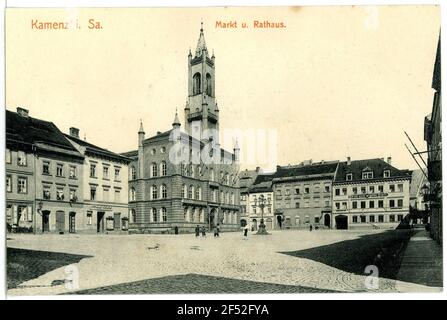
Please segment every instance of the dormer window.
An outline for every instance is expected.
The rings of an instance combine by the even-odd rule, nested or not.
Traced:
[[[352,173],[348,173],[347,175],[346,173],[346,181],[352,181],[353,177]]]
[[[362,179],[372,179],[373,177],[373,172],[371,171],[366,171],[362,173]]]
[[[384,178],[389,178],[390,176],[390,170],[384,170],[383,175]]]

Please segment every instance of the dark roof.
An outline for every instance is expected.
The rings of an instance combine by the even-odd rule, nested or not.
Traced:
[[[76,143],[86,148],[86,153],[94,155],[106,157],[119,161],[129,162],[132,160],[131,159],[127,157],[110,151],[87,142],[81,139],[72,136],[68,134],[65,134],[66,137]]]
[[[133,150],[131,151],[120,153],[121,155],[126,157],[133,158],[138,157],[138,150]]]
[[[357,160],[352,160],[349,166],[346,162],[341,162],[339,163],[334,182],[346,182],[346,174],[352,173],[352,181],[348,182],[363,181],[362,176],[363,171],[373,171],[373,179],[368,179],[368,181],[376,179],[377,180],[383,180],[383,174],[384,170],[390,170],[390,178],[385,179],[402,178],[411,178],[411,172],[407,170],[400,170],[389,164],[382,159],[376,158],[375,159]]]
[[[12,111],[6,110],[6,141],[8,145],[39,145],[39,147],[45,145],[54,147],[55,152],[62,153],[66,150],[72,156],[83,158],[83,157],[72,144],[68,141],[63,133],[58,129],[54,123],[27,116],[22,116]]]
[[[320,162],[309,164],[304,164],[288,166],[278,166],[275,174],[273,179],[292,178],[309,178],[312,176],[329,176],[334,175],[337,167],[338,161],[331,161],[329,162]]]
[[[433,73],[432,86],[432,88],[439,92],[441,91],[441,50],[440,35],[439,37],[435,61]]]
[[[245,171],[240,171],[238,175],[239,179],[239,185],[241,194],[242,193],[248,192],[248,188],[253,184],[256,178],[259,173],[259,170],[243,170]]]
[[[253,184],[248,188],[248,192],[252,193],[261,192],[271,192],[272,190],[272,182],[274,174],[272,173],[270,174],[259,174],[256,178]]]

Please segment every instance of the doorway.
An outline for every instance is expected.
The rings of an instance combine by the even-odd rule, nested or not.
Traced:
[[[63,234],[65,231],[65,213],[62,211],[57,211],[56,214],[56,229],[59,234]]]
[[[325,214],[324,219],[324,225],[329,228],[330,228],[330,223],[331,217],[330,219],[330,214]]]
[[[216,210],[214,209],[212,209],[209,215],[209,230],[212,230],[214,227],[214,223],[216,212]]]
[[[51,231],[50,230],[49,222],[50,216],[50,211],[42,211],[42,231],[43,233]]]
[[[70,212],[69,215],[69,233],[75,233],[76,231],[76,213],[74,212]]]
[[[114,213],[114,230],[120,230],[121,226],[121,214],[119,213]]]
[[[336,229],[340,230],[344,230],[348,229],[348,220],[347,216],[343,215],[340,215],[335,217],[336,227]]]
[[[104,231],[105,226],[104,225],[104,218],[105,212],[97,212],[97,233],[103,233]]]
[[[252,222],[252,231],[257,231],[258,227],[257,223],[257,219],[253,219]]]

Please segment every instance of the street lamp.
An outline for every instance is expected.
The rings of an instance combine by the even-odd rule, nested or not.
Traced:
[[[266,200],[263,194],[259,198],[259,206],[261,209],[261,218],[259,228],[257,234],[258,235],[267,235],[269,234],[266,229],[266,227],[264,223],[264,219],[263,214],[264,216],[264,209],[266,205],[265,202]]]

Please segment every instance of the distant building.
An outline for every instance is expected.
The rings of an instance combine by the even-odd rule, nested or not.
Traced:
[[[279,166],[273,178],[273,189],[274,195],[276,224],[283,228],[309,228],[310,225],[329,228],[331,227],[331,216],[332,182],[338,165],[338,161],[333,161],[327,162],[323,161],[314,163],[310,160],[297,165]]]
[[[239,148],[236,143],[232,153],[221,149],[219,142],[219,110],[215,97],[215,55],[209,56],[202,27],[194,56],[190,51],[188,58],[188,96],[185,108],[185,132],[180,130],[181,125],[176,112],[171,129],[146,138],[142,123],[138,135],[138,150],[122,154],[133,159],[130,165],[129,190],[136,195],[129,200],[131,216],[130,230],[134,233],[193,232],[197,225],[211,229],[218,225],[222,231],[238,230],[240,221],[240,210],[238,180],[239,166],[238,162]]]
[[[410,191],[410,207],[416,210],[421,211],[426,210],[425,205],[426,205],[423,192],[424,188],[428,182],[422,170],[418,169],[411,172],[412,178],[411,176]]]
[[[79,138],[79,129],[72,127],[66,137],[79,152],[84,156],[83,167],[83,187],[83,216],[78,218],[76,229],[79,232],[96,233],[114,233],[128,230],[129,222],[128,197],[134,197],[134,193],[129,194],[128,189],[128,165],[131,159],[99,147]]]
[[[27,109],[17,108],[17,113],[6,110],[6,219],[8,230],[19,232],[45,233],[49,232],[58,233],[75,232],[76,221],[83,220],[82,197],[83,175],[83,165],[84,156],[76,150],[53,123],[30,117]]]
[[[442,98],[441,89],[441,44],[439,39],[433,74],[432,88],[435,90],[432,111],[432,113],[425,118],[424,129],[424,139],[427,143],[427,148],[428,152],[427,159],[427,164],[428,178],[430,186],[429,192],[426,199],[429,204],[430,212],[430,234],[435,240],[442,244],[442,161],[442,136],[441,131],[442,117],[441,102]]]
[[[248,189],[246,193],[247,210],[244,215],[249,226],[253,231],[257,231],[263,217],[267,231],[270,230],[276,229],[276,223],[274,217],[274,201],[272,185],[273,174],[259,174],[252,185]]]
[[[239,181],[240,201],[240,222],[241,228],[248,224],[249,218],[248,214],[249,210],[249,203],[248,198],[249,194],[248,191],[251,186],[255,181],[258,175],[262,174],[262,170],[259,166],[254,170],[247,170],[240,171],[238,177]]]
[[[411,174],[405,170],[399,170],[391,165],[391,157],[388,158],[386,162],[382,159],[352,160],[348,157],[347,161],[339,163],[333,185],[332,224],[334,228],[339,229],[366,228],[364,227],[377,228],[395,228],[402,222],[409,212],[410,186]]]

